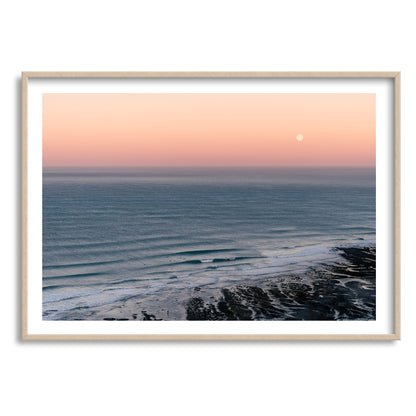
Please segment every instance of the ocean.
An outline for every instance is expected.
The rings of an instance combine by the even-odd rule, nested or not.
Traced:
[[[91,320],[282,319],[375,319],[375,281],[376,205],[375,168],[252,168],[43,168],[43,320]],[[328,304],[328,298],[339,304],[348,300],[343,308]],[[370,266],[362,263],[371,260]]]

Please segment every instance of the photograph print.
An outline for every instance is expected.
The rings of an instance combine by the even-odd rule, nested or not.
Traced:
[[[376,319],[376,95],[372,93],[45,93],[42,97],[42,320],[50,321],[371,321]]]

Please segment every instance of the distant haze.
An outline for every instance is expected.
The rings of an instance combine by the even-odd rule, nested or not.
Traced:
[[[375,166],[376,152],[376,94],[172,94],[65,94],[43,94],[43,166],[70,167],[159,166]],[[298,135],[304,136],[302,141],[297,140]]]

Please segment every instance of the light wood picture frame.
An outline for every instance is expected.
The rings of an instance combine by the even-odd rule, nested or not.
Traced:
[[[400,72],[22,72],[22,339],[50,341],[55,340],[84,340],[179,341],[183,340],[194,341],[238,340],[247,341],[296,341],[300,340],[365,341],[400,340],[400,332],[400,87]],[[353,293],[369,293],[372,300],[364,299],[353,300],[353,304],[360,304],[359,309],[370,314],[356,315],[344,315],[336,309],[334,319],[321,314],[297,313],[306,308],[299,299],[304,299],[300,287],[296,286],[300,281],[307,292],[306,286],[310,285],[311,274],[321,276],[322,270],[313,268],[308,262],[308,269],[298,273],[295,269],[287,269],[292,280],[278,280],[287,286],[296,285],[295,291],[300,297],[296,301],[296,308],[290,311],[280,319],[275,317],[285,308],[279,303],[282,298],[273,298],[272,294],[275,287],[271,279],[275,276],[282,278],[275,263],[270,263],[270,258],[277,255],[270,253],[270,247],[263,248],[262,254],[267,253],[268,259],[258,263],[253,252],[244,255],[234,254],[229,245],[215,246],[212,252],[233,253],[212,258],[205,254],[205,246],[192,247],[192,238],[188,242],[188,246],[195,250],[190,254],[191,249],[181,249],[176,263],[172,261],[170,266],[153,263],[153,267],[166,271],[166,279],[172,279],[180,283],[177,287],[167,280],[171,287],[178,292],[161,292],[160,296],[153,293],[141,303],[137,302],[137,313],[132,308],[132,300],[137,301],[131,287],[126,284],[127,280],[121,282],[113,278],[112,282],[122,285],[123,292],[118,292],[109,287],[110,283],[103,287],[100,278],[105,263],[125,264],[119,258],[107,257],[103,261],[93,249],[90,265],[101,263],[98,269],[88,268],[84,274],[73,271],[75,267],[83,266],[85,259],[65,251],[65,258],[58,258],[56,253],[45,259],[45,250],[41,245],[47,243],[46,247],[56,247],[60,244],[64,245],[57,237],[48,241],[48,229],[44,218],[54,224],[58,222],[62,225],[61,230],[76,229],[75,225],[64,224],[66,214],[62,210],[63,205],[54,212],[49,209],[42,198],[49,195],[49,188],[45,188],[45,178],[54,184],[55,199],[51,206],[57,207],[57,202],[66,204],[65,193],[59,189],[61,173],[53,170],[56,166],[73,167],[75,159],[81,155],[80,149],[91,152],[91,145],[87,147],[85,136],[73,141],[68,131],[73,135],[80,134],[75,125],[82,119],[86,124],[101,123],[109,128],[105,118],[106,111],[111,111],[124,105],[134,105],[136,110],[141,109],[146,112],[142,122],[133,121],[135,126],[141,123],[146,124],[148,132],[150,127],[145,119],[150,114],[146,103],[157,95],[157,103],[152,101],[152,106],[169,115],[168,120],[181,119],[183,123],[178,127],[173,120],[163,131],[167,133],[180,130],[183,135],[192,130],[194,135],[199,127],[191,116],[198,120],[198,111],[203,112],[215,111],[216,115],[211,117],[212,134],[221,130],[214,128],[219,119],[224,123],[223,114],[226,120],[231,113],[234,125],[223,130],[241,133],[242,129],[256,130],[261,124],[248,125],[243,116],[256,107],[256,123],[260,118],[262,123],[273,123],[273,116],[263,117],[264,114],[288,108],[288,103],[294,96],[298,100],[306,99],[306,93],[312,98],[325,95],[333,99],[335,95],[339,96],[340,106],[329,100],[319,111],[327,111],[332,105],[334,116],[341,108],[346,113],[346,124],[341,124],[354,139],[339,152],[335,164],[346,166],[353,161],[357,170],[373,159],[376,164],[371,172],[374,188],[369,185],[370,199],[374,205],[367,217],[375,223],[372,232],[374,245],[369,254],[374,259],[374,269],[368,280],[354,274],[347,276],[346,281],[341,275],[340,269],[347,266],[340,264],[339,257],[330,265],[328,270],[339,267],[334,273],[342,280],[339,286],[341,291],[337,298],[338,303],[346,289],[355,288]],[[224,298],[215,298],[217,293],[222,293],[218,276],[226,270],[222,265],[224,261],[233,272],[224,288],[236,287],[239,283],[234,280],[236,273],[246,273],[242,263],[236,261],[244,258],[250,268],[264,266],[264,261],[274,265],[263,286],[259,286],[262,296],[268,296],[268,304],[273,304],[273,316],[264,311],[264,305],[253,293],[259,288],[253,289],[255,274],[241,284],[249,291],[245,295],[244,302],[254,297],[257,307],[251,318],[231,312],[232,308],[239,309],[238,303],[226,306],[228,313],[217,307],[221,301],[224,305]],[[319,153],[317,149],[321,129],[313,130],[312,124],[320,125],[320,119],[312,120],[311,114],[307,114],[308,124],[301,122],[302,116],[296,118],[300,130],[293,134],[289,127],[282,134],[289,132],[284,145],[288,150],[281,159],[276,155],[276,164],[282,163],[285,168],[297,166],[295,145],[299,147],[307,143],[308,134],[301,129],[310,131],[310,137],[316,137],[316,147],[304,152],[304,160],[310,160],[311,155],[322,155],[323,163],[329,163],[325,157],[327,148],[328,157],[334,157],[328,148],[322,147],[329,139],[319,144]],[[143,166],[161,166],[176,169],[184,162],[187,167],[194,166],[188,161],[193,160],[206,167],[219,156],[213,151],[211,160],[207,150],[215,147],[212,143],[210,148],[207,143],[204,148],[206,152],[197,152],[190,144],[188,149],[181,147],[176,154],[173,146],[158,159],[152,157],[152,144],[140,151],[148,157],[137,156],[137,166],[142,166],[139,161],[145,161]],[[252,136],[242,147],[246,146],[248,154],[253,152],[254,144],[258,143],[259,153],[254,162],[241,153],[240,158],[234,162],[232,149],[215,165],[217,169],[231,163],[233,168],[241,165],[242,160],[247,161],[251,170],[257,161],[266,161],[264,166],[270,167],[268,155],[275,144],[270,144],[270,137],[260,141]],[[145,308],[160,301],[159,298],[168,299],[171,293],[179,293],[180,289],[193,294],[178,301],[182,306],[187,298],[201,302],[193,308],[187,300],[186,319],[182,318],[180,312],[175,316],[175,305],[167,306],[161,301],[158,311],[168,309],[172,306],[170,317],[158,319],[160,316]],[[98,170],[115,159],[115,165],[131,166],[131,154],[135,151],[130,149],[122,154],[97,151],[105,161],[104,165],[90,156],[83,159],[77,167],[89,168],[88,162]],[[178,275],[184,271],[182,263],[197,264],[202,276],[216,276],[215,291],[209,284],[191,285],[189,276],[182,282]],[[117,310],[103,309],[102,305],[106,304],[111,289],[112,293],[121,293],[124,297],[116,298]],[[336,187],[338,183],[344,183],[344,177],[338,182],[331,172],[323,176],[320,172],[317,178],[325,177],[326,185]],[[366,224],[360,222],[361,231],[355,232],[354,237],[358,240],[365,240],[370,232]],[[88,285],[82,288],[71,285],[72,279],[90,275]],[[365,96],[369,98],[369,116],[362,117],[360,100]],[[281,247],[292,250],[301,261],[306,263],[306,253],[298,247]],[[105,104],[93,107],[101,99],[108,97],[109,102],[116,96],[121,99],[114,106]],[[365,134],[360,135],[359,127],[369,124],[369,144],[363,144]],[[199,174],[186,173],[186,183],[195,187],[201,184],[194,182]],[[312,175],[303,173],[304,177],[308,176],[308,181],[304,183],[290,178],[290,183],[302,183],[305,187],[314,186]],[[315,287],[308,294],[311,304],[316,304],[319,289]],[[116,311],[125,307],[134,319],[128,321]],[[266,175],[271,184],[276,179],[271,179],[262,171],[247,183],[255,182]],[[138,265],[137,251],[128,258],[134,263],[124,270],[134,269],[133,265]],[[148,190],[153,179],[159,181],[159,174],[153,174],[145,179]],[[153,281],[145,286],[142,282],[140,288],[160,287],[161,283]],[[103,130],[96,131],[90,126],[86,129],[92,136],[102,134]],[[355,182],[352,186],[349,181],[345,192],[350,192],[355,185],[361,189],[362,184]],[[174,170],[175,174],[165,173],[168,186],[178,171]],[[58,272],[56,262],[62,262],[59,267],[67,267],[68,273]],[[327,259],[316,257],[316,265],[326,265]],[[65,123],[62,114],[78,114],[79,118],[66,118]],[[300,244],[297,233],[285,235]],[[354,96],[358,99],[346,105],[343,100]],[[85,108],[92,108],[91,114],[85,122]],[[127,95],[136,97],[134,103],[123,100]],[[88,95],[92,100],[82,108],[82,101]],[[59,137],[59,146],[55,144],[49,146],[53,137]],[[209,263],[215,272],[206,272],[205,263]],[[187,96],[192,94],[194,100],[200,96],[200,101],[189,102]],[[211,187],[214,180],[223,180],[208,174]],[[234,117],[232,108],[239,108],[242,112]],[[107,243],[108,238],[102,241],[93,239],[94,244]],[[189,156],[188,160],[182,159],[181,149]],[[363,271],[368,264],[366,259],[360,266]],[[239,223],[247,224],[247,218],[242,216]],[[183,104],[172,104],[178,96]],[[187,122],[195,124],[194,128],[185,128]],[[61,287],[59,277],[69,283]],[[362,145],[366,155],[357,154]],[[251,304],[244,303],[246,309],[254,310]],[[66,308],[72,308],[70,314],[62,313]],[[127,119],[123,115],[114,119],[118,121]],[[239,182],[239,195],[245,195]],[[291,108],[299,108],[299,101],[296,101]],[[129,271],[125,277],[130,280],[133,272]],[[44,279],[50,279],[51,284],[43,285]],[[364,211],[357,211],[357,217],[368,210],[367,206]],[[206,98],[209,94],[213,101],[208,104]],[[106,300],[91,304],[99,297]],[[304,111],[310,111],[314,107],[313,103]],[[46,289],[53,294],[45,298]],[[357,120],[357,126],[351,125],[351,120]],[[347,180],[358,180],[355,174]],[[279,296],[288,296],[286,292],[279,292]],[[42,305],[46,298],[48,303],[48,308]],[[66,124],[59,131],[59,122]],[[67,97],[76,100],[68,104]],[[127,143],[118,137],[118,143]],[[264,105],[265,112],[257,109]],[[248,252],[245,245],[240,251]],[[307,262],[314,258],[308,254]],[[332,304],[330,305],[331,313],[335,312]],[[68,240],[65,247],[72,247]],[[99,291],[91,289],[95,284]],[[194,256],[198,253],[199,258],[182,256]],[[368,254],[359,254],[360,259]],[[87,312],[76,312],[77,308]],[[376,243],[377,249],[377,263],[375,252]],[[250,104],[254,98],[257,104]],[[179,162],[172,162],[174,156]],[[173,265],[180,263],[176,270]],[[328,297],[332,297],[332,292],[328,292]],[[158,149],[163,148],[160,141]],[[241,174],[233,172],[234,177]],[[135,112],[134,120],[139,116]],[[46,168],[51,167],[51,174]],[[154,116],[153,125],[157,122]],[[59,113],[54,110],[59,107]],[[117,123],[112,128],[117,129]],[[336,126],[330,132],[335,132]],[[151,144],[151,139],[145,139]],[[369,153],[370,159],[365,159]],[[170,189],[166,186],[160,189]],[[141,139],[137,137],[135,143]],[[376,264],[384,267],[375,267]],[[72,241],[77,241],[75,236]],[[338,120],[336,116],[332,120]]]

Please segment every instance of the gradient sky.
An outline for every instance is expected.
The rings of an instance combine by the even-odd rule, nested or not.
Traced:
[[[375,166],[376,154],[376,99],[375,94],[166,94],[65,94],[43,94],[43,164],[48,167],[57,166],[241,166]],[[305,138],[301,143],[295,139],[299,133]]]

